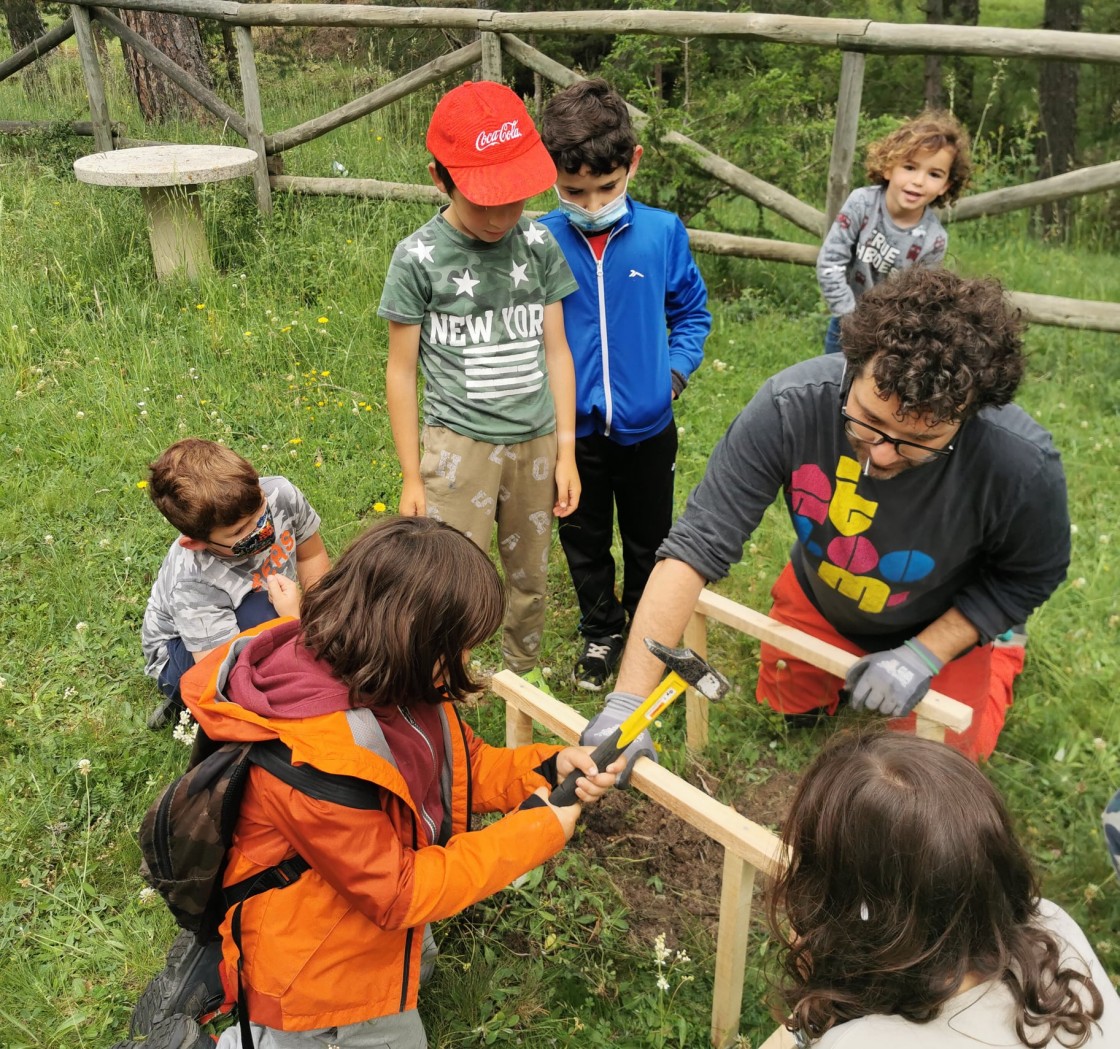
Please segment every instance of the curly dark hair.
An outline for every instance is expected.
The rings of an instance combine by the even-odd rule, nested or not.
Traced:
[[[1003,286],[993,278],[963,278],[948,270],[914,267],[899,271],[861,296],[854,311],[841,318],[841,343],[851,374],[860,376],[868,368],[882,396],[898,396],[900,415],[917,415],[936,423],[962,421],[985,407],[998,407],[1011,402],[1026,370],[1021,338],[1025,327],[1020,311],[1009,304]]]
[[[463,652],[486,640],[501,625],[505,598],[500,578],[486,554],[459,530],[427,518],[393,517],[382,520],[354,539],[331,569],[304,593],[301,605],[301,631],[305,645],[348,686],[351,706],[359,707],[459,700],[483,688],[463,662]]]
[[[902,125],[893,132],[869,145],[865,167],[868,180],[885,185],[891,169],[920,153],[935,153],[945,147],[953,151],[953,157],[945,190],[932,202],[936,206],[948,205],[955,202],[970,180],[972,171],[970,135],[951,113],[945,111],[927,110]]]
[[[1062,1046],[1083,1046],[1103,1010],[1103,998],[1090,977],[1062,963],[1059,940],[1037,922],[1040,897],[1028,856],[1016,838],[1003,799],[976,765],[945,744],[889,732],[838,734],[815,759],[798,786],[782,835],[790,861],[771,889],[767,906],[772,931],[779,944],[776,992],[785,1024],[815,1040],[837,1024],[872,1014],[899,1015],[916,1024],[931,1021],[968,975],[1004,981],[1016,1004],[1015,1033],[1025,1047],[1042,1047],[1062,1033]]]
[[[602,77],[576,82],[554,95],[543,110],[540,120],[541,137],[557,168],[570,174],[578,174],[586,165],[594,176],[608,175],[620,167],[629,167],[638,143],[624,99]]]

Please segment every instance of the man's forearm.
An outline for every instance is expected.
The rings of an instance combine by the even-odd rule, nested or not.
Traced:
[[[629,638],[617,680],[616,689],[645,696],[653,689],[664,674],[664,667],[645,645],[644,638],[648,637],[670,646],[677,646],[706,581],[703,576],[686,563],[673,559],[664,559],[656,565],[648,581],[631,625]]]
[[[915,636],[945,665],[976,644],[980,639],[979,631],[964,615],[955,608],[951,608]]]

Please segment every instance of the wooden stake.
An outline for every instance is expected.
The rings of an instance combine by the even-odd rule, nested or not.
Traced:
[[[496,33],[484,31],[480,35],[482,47],[481,62],[481,79],[502,83],[502,52],[500,36]]]
[[[755,868],[725,849],[713,991],[711,1043],[715,1049],[724,1049],[736,1041],[739,1031]]]
[[[689,750],[696,752],[705,748],[709,740],[709,700],[694,688],[688,688],[686,695],[686,744]],[[702,658],[707,660],[708,642],[707,617],[694,611],[685,627],[682,643]]]
[[[259,211],[265,215],[272,215],[272,203],[263,126],[263,117],[251,30],[242,26],[234,26],[234,33],[237,50],[247,133],[247,146],[258,154],[258,163],[253,175],[254,185]]]
[[[107,152],[113,150],[113,137],[96,48],[93,38],[89,11],[77,5],[70,5],[74,29],[78,44],[80,61],[87,91],[89,98],[95,145],[98,152]]]
[[[842,54],[841,76],[831,157],[829,171],[825,214],[827,226],[831,226],[850,191],[851,172],[857,141],[862,89],[866,58],[862,53],[847,51]]]

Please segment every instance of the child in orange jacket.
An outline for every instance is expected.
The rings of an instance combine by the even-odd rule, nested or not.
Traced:
[[[468,656],[502,621],[504,591],[486,554],[451,527],[422,517],[389,519],[361,534],[303,599],[301,617],[236,640],[225,657],[208,658],[184,678],[184,698],[211,740],[279,740],[292,750],[292,762],[369,782],[378,807],[360,811],[300,793],[256,765],[251,770],[223,884],[230,886],[298,855],[311,866],[296,881],[245,900],[240,918],[242,976],[256,1046],[386,1045],[399,1049],[420,1049],[427,1043],[416,1006],[422,963],[432,961],[434,945],[424,928],[490,895],[560,851],[574,830],[581,806],[552,807],[549,790],[578,768],[580,801],[591,803],[614,783],[622,762],[597,772],[586,748],[533,745],[510,749],[486,745],[460,718],[455,703],[482,687],[471,675]],[[235,991],[238,959],[228,915],[222,928],[226,993]],[[222,1033],[219,1049],[238,1049],[243,1043],[237,1026]],[[474,814],[499,811],[507,815],[481,828],[471,827]]]

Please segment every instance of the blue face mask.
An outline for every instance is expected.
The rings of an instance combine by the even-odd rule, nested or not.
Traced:
[[[607,229],[616,224],[626,213],[626,198],[627,180],[618,196],[613,199],[594,212],[590,211],[571,201],[566,200],[557,192],[560,211],[565,214],[573,225],[580,230],[587,233],[596,233]]]

